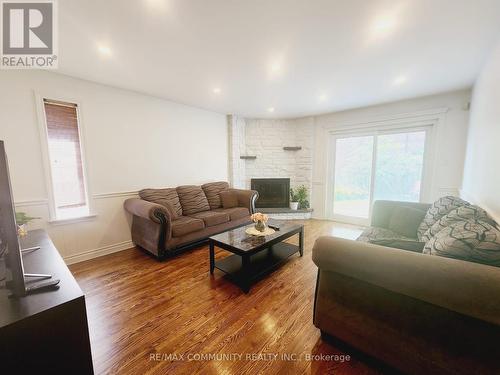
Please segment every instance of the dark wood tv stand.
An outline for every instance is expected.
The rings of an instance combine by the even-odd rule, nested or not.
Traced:
[[[30,232],[21,242],[22,248],[40,246],[39,250],[23,253],[25,273],[36,273],[51,274],[53,278],[60,279],[59,290],[46,291],[23,297],[9,297],[10,292],[2,285],[0,292],[0,372],[7,374],[43,373],[60,374],[93,374],[93,368],[84,295],[62,258],[45,231],[37,230]]]

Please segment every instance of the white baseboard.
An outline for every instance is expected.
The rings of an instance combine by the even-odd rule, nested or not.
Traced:
[[[71,255],[63,258],[67,265],[68,265],[92,259],[113,253],[125,250],[135,246],[131,240],[122,242],[82,252],[82,253]]]

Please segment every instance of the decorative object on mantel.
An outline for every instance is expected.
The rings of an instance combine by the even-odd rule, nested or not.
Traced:
[[[22,237],[26,236],[28,232],[27,225],[30,221],[37,219],[41,219],[38,217],[31,217],[26,214],[27,213],[21,212],[16,212],[15,215],[16,222],[18,229],[18,237]]]
[[[301,209],[305,209],[309,208],[308,194],[308,190],[306,186],[305,185],[301,185],[295,189],[291,188],[290,189],[290,208],[294,210]]]
[[[247,160],[254,160],[258,157],[256,156],[246,155],[244,156],[240,156],[240,159]]]
[[[265,227],[265,230],[262,232],[256,229],[254,228],[256,227],[248,227],[250,228],[246,228],[245,233],[254,236],[265,236],[270,235],[275,233],[275,230],[269,227]]]
[[[298,151],[302,149],[302,147],[300,146],[287,146],[283,147],[283,150],[288,151]]]
[[[258,212],[251,215],[251,218],[255,224],[255,229],[260,232],[264,232],[266,229],[266,224],[268,220],[268,216],[262,213]]]

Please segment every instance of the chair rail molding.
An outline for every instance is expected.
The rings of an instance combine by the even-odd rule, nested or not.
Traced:
[[[122,191],[118,192],[100,193],[94,194],[91,196],[95,199],[104,199],[108,198],[125,197],[131,197],[138,196],[139,191],[137,190],[133,190],[135,191]]]
[[[48,204],[48,200],[46,199],[35,199],[31,200],[24,200],[16,201],[15,200],[14,205],[16,208],[20,207],[39,206],[47,206]]]
[[[16,210],[20,210],[25,211],[32,216],[42,218],[29,225],[31,229],[46,228],[50,235],[53,235],[53,240],[56,241],[76,235],[77,238],[81,227],[84,233],[95,230],[96,227],[111,224],[110,219],[102,212],[106,207],[110,207],[118,212],[123,209],[123,202],[128,198],[138,197],[138,190],[131,190],[129,191],[121,191],[92,194],[91,198],[95,200],[94,209],[94,214],[87,217],[58,221],[51,221],[49,213],[49,201],[47,198],[39,199],[28,199],[15,201]],[[130,229],[128,225],[122,223],[118,229],[120,236],[113,239],[109,239],[99,243],[102,239],[98,241],[90,241],[85,248],[74,248],[68,241],[62,240],[61,246],[58,246],[66,263],[71,264],[95,258],[134,247],[134,245],[130,238]],[[123,216],[127,215],[123,210]]]

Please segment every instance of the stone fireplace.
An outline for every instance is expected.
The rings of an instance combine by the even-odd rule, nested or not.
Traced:
[[[229,175],[232,186],[239,188],[251,188],[259,191],[260,197],[256,204],[259,210],[274,218],[285,219],[306,219],[311,217],[311,210],[304,210],[294,211],[289,208],[289,188],[305,185],[311,195],[312,189],[313,151],[314,145],[314,121],[310,118],[286,120],[246,119],[236,116],[228,115],[229,157]],[[313,201],[310,196],[309,202]]]

